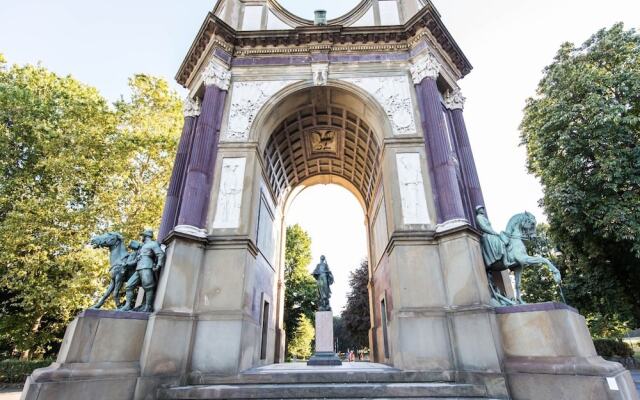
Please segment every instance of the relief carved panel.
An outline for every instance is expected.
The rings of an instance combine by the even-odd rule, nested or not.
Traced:
[[[387,77],[377,77],[355,78],[344,79],[346,81],[352,83],[370,93],[380,104],[384,109],[391,123],[394,135],[414,135],[417,133],[414,115],[414,108],[411,96],[409,79],[405,76],[391,76]]]
[[[246,158],[224,158],[222,164],[220,187],[218,194],[217,205],[213,227],[215,229],[231,229],[239,227],[244,180]]]
[[[429,224],[430,221],[425,192],[419,153],[400,153],[396,155],[398,175],[398,180],[400,188],[403,220],[405,225],[424,224]]]
[[[231,101],[227,123],[226,130],[222,133],[221,140],[229,142],[243,142],[248,140],[251,127],[254,120],[258,112],[270,98],[283,88],[294,81],[244,81],[242,82],[234,82],[232,86]]]
[[[343,133],[342,132],[331,127],[315,127],[304,132],[304,140],[308,158],[310,159],[327,156],[336,158],[340,158],[342,154]]]

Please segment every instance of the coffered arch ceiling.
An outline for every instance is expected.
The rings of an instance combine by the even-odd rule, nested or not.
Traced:
[[[310,101],[302,103],[296,108],[289,111],[287,115],[277,126],[268,140],[263,152],[265,167],[269,183],[278,201],[293,188],[312,177],[323,175],[332,175],[341,177],[351,183],[359,192],[367,206],[373,198],[376,185],[380,175],[379,163],[381,154],[381,147],[371,127],[363,117],[348,107],[331,101],[341,89],[332,87],[315,87],[308,89]]]

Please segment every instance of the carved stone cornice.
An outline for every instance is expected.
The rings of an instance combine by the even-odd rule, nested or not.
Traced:
[[[207,66],[203,72],[203,80],[206,86],[210,86],[214,85],[225,91],[229,89],[230,82],[231,78],[231,72],[226,68],[222,66],[215,62],[211,61]]]
[[[201,111],[201,106],[199,98],[193,99],[187,96],[183,103],[183,112],[185,118],[190,117],[196,117],[200,115]]]
[[[456,88],[453,92],[449,91],[445,94],[444,101],[445,107],[450,110],[463,110],[466,99],[462,94],[460,90]]]
[[[314,51],[337,52],[360,52],[365,53],[386,51],[391,52],[408,51],[424,37],[426,30],[437,45],[437,50],[443,52],[443,59],[452,64],[461,77],[469,73],[473,68],[442,22],[438,13],[431,5],[427,5],[402,26],[345,27],[340,25],[314,26],[304,26],[286,30],[244,31],[236,31],[212,13],[208,14],[176,77],[179,84],[186,85],[192,80],[192,76],[199,67],[202,59],[217,49],[235,57],[284,54],[289,55],[294,54],[307,55]]]
[[[420,84],[423,80],[427,78],[436,80],[441,70],[441,65],[433,54],[429,52],[414,61],[410,69],[410,70],[414,84]]]

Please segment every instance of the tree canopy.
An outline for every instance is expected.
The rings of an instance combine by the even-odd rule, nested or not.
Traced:
[[[315,337],[315,330],[312,322],[305,314],[301,314],[297,322],[295,330],[292,336],[292,340],[288,344],[287,350],[290,357],[298,359],[308,359],[312,354],[312,342]]]
[[[131,238],[145,225],[157,226],[162,212],[162,201],[180,131],[180,100],[161,79],[138,75],[130,80],[132,98],[110,105],[96,89],[81,83],[69,76],[61,77],[40,66],[7,66],[0,60],[0,166],[2,177],[0,181],[0,343],[26,356],[31,349],[40,354],[52,351],[59,342],[67,324],[79,310],[90,305],[104,285],[108,273],[106,253],[87,247],[90,236],[106,230],[121,230]]]
[[[528,99],[521,128],[522,141],[527,150],[529,171],[539,178],[545,192],[541,203],[549,219],[549,235],[558,246],[564,260],[568,282],[567,292],[570,301],[585,313],[595,334],[608,334],[606,326],[636,326],[640,320],[640,184],[640,62],[640,36],[634,29],[626,30],[621,23],[610,28],[601,30],[579,47],[567,42],[562,45],[552,64],[546,68],[535,97]]]
[[[349,281],[350,291],[347,297],[347,304],[341,315],[341,319],[345,329],[349,334],[351,338],[352,348],[369,348],[369,331],[371,327],[370,318],[369,296],[368,289],[369,272],[367,260],[363,260],[358,268],[351,272]]]
[[[311,262],[311,237],[298,224],[287,227],[286,232],[285,263],[285,296],[284,321],[288,353],[292,355],[290,351],[291,343],[295,341],[298,326],[303,316],[310,321],[314,321],[316,308],[315,303],[317,295],[316,283],[307,268]]]

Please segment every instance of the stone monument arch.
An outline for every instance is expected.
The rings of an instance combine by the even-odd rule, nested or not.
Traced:
[[[219,0],[205,19],[175,79],[186,88],[185,121],[168,190],[159,237],[166,246],[166,262],[157,287],[153,314],[86,310],[69,326],[56,364],[33,373],[24,389],[24,399],[96,399],[255,398],[346,397],[332,382],[354,383],[350,397],[426,397],[506,399],[590,398],[637,399],[630,375],[620,366],[598,358],[582,316],[564,304],[498,307],[490,293],[474,212],[484,202],[463,114],[464,102],[458,83],[473,69],[429,0],[363,0],[346,15],[318,24],[291,14],[275,0]],[[284,362],[283,304],[284,288],[284,217],[292,197],[306,186],[332,182],[351,190],[363,207],[368,241],[373,369],[348,375],[336,371],[271,373],[267,366]],[[508,294],[511,287],[507,277],[494,274],[495,286]]]

